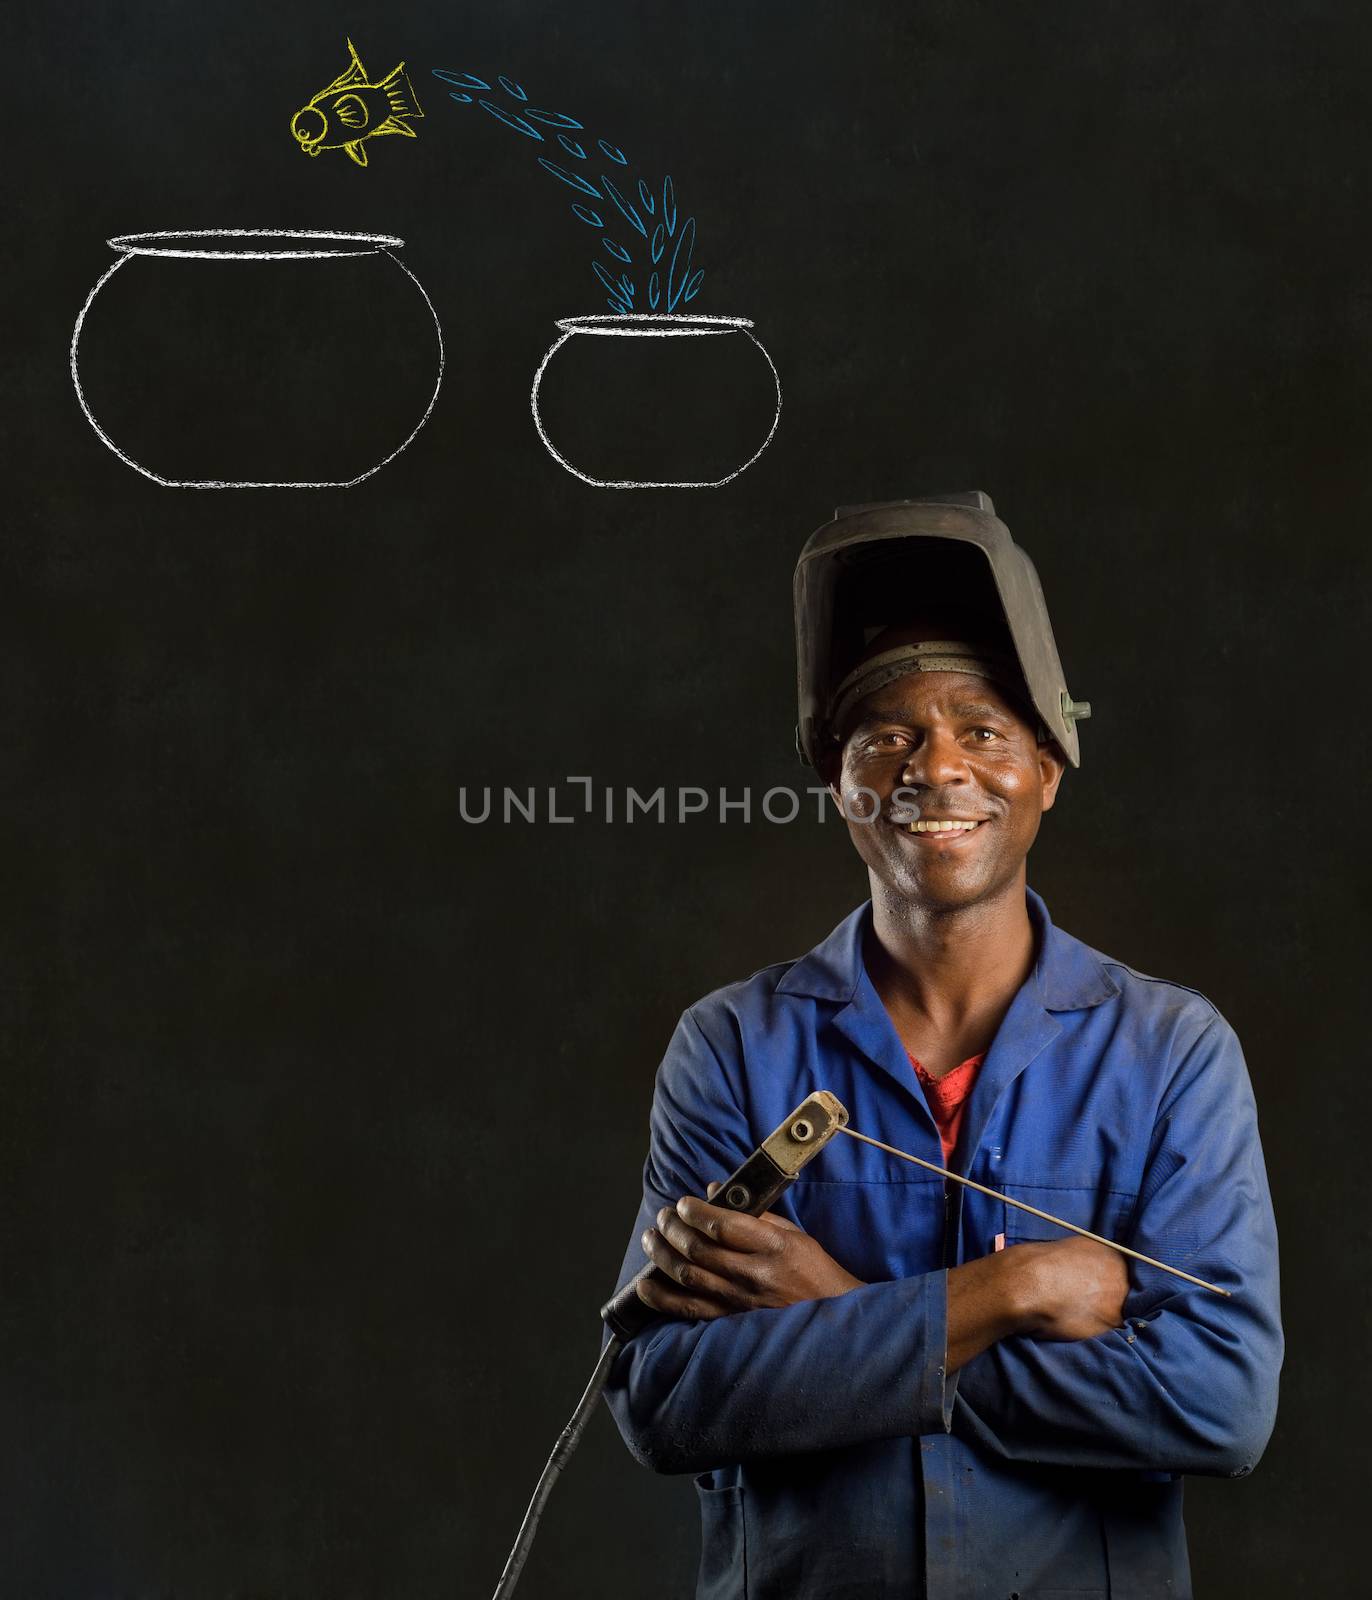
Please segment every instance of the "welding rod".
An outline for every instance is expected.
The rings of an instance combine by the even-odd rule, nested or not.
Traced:
[[[1002,1193],[861,1133],[843,1124],[838,1130],[847,1135],[986,1195],[1106,1246],[1116,1251],[1223,1296],[1230,1297],[1232,1292],[1167,1264]]]

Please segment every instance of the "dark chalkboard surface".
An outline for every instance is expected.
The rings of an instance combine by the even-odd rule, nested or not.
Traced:
[[[1278,1431],[1255,1477],[1186,1488],[1197,1592],[1209,1598],[1344,1594],[1362,1567],[1353,1470],[1367,1390],[1361,1132],[1368,1109],[1356,986],[1367,856],[1356,815],[1365,778],[1372,16],[1355,4],[31,5],[8,28],[0,1592],[26,1598],[486,1595],[494,1584],[534,1477],[589,1371],[605,1298],[633,1220],[653,1072],[680,1009],[718,984],[810,947],[866,893],[851,847],[810,801],[790,825],[717,813],[606,820],[605,795],[804,788],[794,759],[789,571],[804,537],[841,503],[984,488],[1039,565],[1072,689],[1095,707],[1032,879],[1058,922],[1142,969],[1210,995],[1249,1052],[1283,1242],[1289,1355]],[[360,231],[404,240],[395,250],[442,324],[444,378],[426,426],[383,468],[347,490],[166,488],[107,450],[82,414],[68,371],[76,317],[122,234],[228,228]],[[776,366],[784,400],[774,438],[720,489],[599,489],[566,471],[541,443],[529,408],[558,319],[614,313],[591,262],[603,248],[531,140],[474,103],[453,102],[432,69],[505,77],[618,147],[695,218],[692,314],[748,319]],[[143,397],[168,410],[142,449],[180,443],[192,478],[221,440],[204,419],[230,388],[236,443],[288,478],[300,463],[282,430],[317,411],[321,479],[355,477],[377,419],[392,449],[432,392],[435,353],[417,296],[383,316],[371,295],[307,348],[301,312],[281,328],[282,349],[336,364],[273,376],[270,320],[304,279],[245,296],[241,344],[172,306],[92,380],[104,408]],[[684,1598],[696,1552],[694,1495],[633,1465],[605,1414],[597,1418],[550,1511],[524,1583],[529,1599],[609,1594]],[[373,137],[364,168],[339,148],[307,158],[290,119],[348,66],[348,38],[374,78],[403,61],[422,106],[414,137]],[[670,396],[692,413],[756,431],[742,390],[701,357]],[[537,790],[539,821],[501,820],[501,793]],[[187,402],[168,406],[153,362],[182,360]],[[282,420],[244,433],[257,394]]]

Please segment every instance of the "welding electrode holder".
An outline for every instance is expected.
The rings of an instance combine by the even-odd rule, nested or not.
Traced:
[[[798,1173],[848,1120],[848,1112],[837,1098],[826,1091],[816,1091],[797,1107],[763,1144],[723,1183],[710,1203],[756,1217],[766,1211],[792,1182]],[[657,1265],[649,1263],[601,1308],[600,1314],[617,1338],[626,1342],[661,1315],[638,1297],[637,1286],[642,1279],[664,1277]]]

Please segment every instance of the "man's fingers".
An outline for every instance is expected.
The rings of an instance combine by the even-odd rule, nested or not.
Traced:
[[[692,1297],[700,1297],[736,1308],[743,1303],[738,1290],[727,1278],[719,1275],[697,1259],[692,1259],[676,1248],[660,1229],[647,1229],[641,1239],[643,1250],[658,1268]]]
[[[730,1265],[737,1265],[738,1252],[732,1252],[684,1220],[677,1209],[665,1207],[656,1216],[656,1230],[676,1252],[689,1262],[721,1276],[730,1277]]]
[[[668,1280],[655,1277],[639,1279],[636,1289],[639,1298],[652,1309],[666,1316],[694,1321],[714,1319],[729,1314],[734,1308],[711,1300],[706,1296],[687,1293]]]
[[[728,1249],[748,1253],[769,1253],[777,1248],[777,1226],[783,1219],[764,1217],[755,1218],[708,1202],[692,1196],[685,1196],[677,1202],[676,1213],[686,1224],[712,1241]]]

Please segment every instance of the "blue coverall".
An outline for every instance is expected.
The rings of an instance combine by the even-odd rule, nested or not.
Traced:
[[[947,1268],[1024,1240],[1069,1237],[1050,1224],[839,1134],[776,1205],[866,1285],[841,1296],[699,1322],[660,1320],[631,1341],[613,1364],[607,1398],[631,1453],[660,1472],[694,1474],[703,1521],[698,1600],[1150,1600],[1191,1596],[1180,1474],[1246,1476],[1261,1456],[1274,1422],[1281,1352],[1276,1232],[1248,1074],[1234,1031],[1200,994],[1135,972],[1053,927],[1040,897],[1029,891],[1037,964],[1014,998],[975,1082],[954,1161],[963,1174],[1233,1291],[1229,1299],[1132,1261],[1124,1327],[1084,1341],[1048,1342],[1012,1335],[946,1376]],[[813,1089],[836,1093],[858,1130],[942,1166],[938,1133],[908,1057],[863,965],[867,902],[809,954],[712,993],[683,1014],[657,1075],[642,1203],[619,1278],[621,1285],[645,1263],[639,1237],[659,1209],[731,1172]]]

